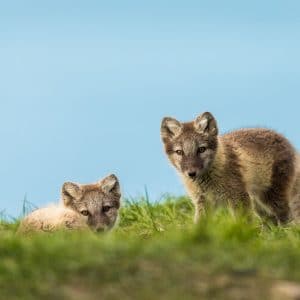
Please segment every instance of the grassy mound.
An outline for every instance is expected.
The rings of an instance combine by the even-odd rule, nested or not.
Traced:
[[[193,207],[187,198],[168,198],[160,203],[150,203],[145,199],[127,202],[122,209],[119,226],[110,234],[96,234],[89,232],[59,232],[51,234],[40,234],[29,237],[15,236],[16,225],[2,221],[0,227],[0,299],[151,299],[271,299],[275,297],[274,288],[278,282],[285,280],[300,281],[300,228],[293,226],[282,228],[263,226],[259,220],[251,220],[243,216],[235,217],[227,211],[221,210],[207,214],[196,227],[192,223]]]

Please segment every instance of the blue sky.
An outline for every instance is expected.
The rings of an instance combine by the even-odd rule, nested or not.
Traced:
[[[264,126],[276,129],[290,138],[296,147],[300,148],[299,124],[300,99],[300,1],[71,1],[1,1],[0,6],[0,166],[1,195],[0,208],[12,215],[19,215],[24,195],[32,202],[39,206],[58,200],[61,185],[64,181],[91,182],[112,172],[119,175],[125,197],[142,194],[146,184],[153,199],[157,199],[165,192],[180,194],[185,192],[175,172],[169,165],[162,150],[159,133],[161,117],[174,116],[181,120],[190,120],[205,110],[211,111],[217,118],[221,132],[243,127]]]

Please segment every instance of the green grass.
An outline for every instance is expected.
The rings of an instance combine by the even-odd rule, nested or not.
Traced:
[[[112,233],[99,235],[89,232],[59,232],[52,234],[40,234],[29,237],[15,236],[17,223],[0,222],[0,299],[157,299],[269,299],[274,284],[280,280],[300,281],[300,228],[293,226],[282,228],[270,226],[263,226],[258,219],[251,220],[246,216],[234,216],[226,210],[220,210],[208,213],[197,226],[192,225],[193,207],[187,198],[169,198],[160,203],[150,203],[146,198],[139,201],[127,201],[122,209],[119,225]]]

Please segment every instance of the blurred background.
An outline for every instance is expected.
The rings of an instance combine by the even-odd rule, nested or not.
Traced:
[[[11,1],[0,2],[0,176],[1,186],[0,209],[15,217],[21,213],[24,196],[39,207],[58,199],[63,181],[92,182],[112,172],[119,175],[125,197],[142,195],[146,185],[152,200],[159,200],[164,193],[183,194],[184,190],[176,173],[169,164],[164,154],[160,140],[160,123],[163,116],[172,116],[184,121],[193,119],[203,111],[211,111],[217,118],[221,132],[243,127],[263,126],[275,129],[284,134],[299,148],[300,144],[299,125],[300,97],[300,1],[260,1],[76,1],[72,0],[32,1]]]

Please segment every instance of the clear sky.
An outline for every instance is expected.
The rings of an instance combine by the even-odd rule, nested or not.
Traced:
[[[267,1],[77,1],[73,0],[31,1],[11,1],[0,2],[0,177],[1,187],[0,210],[5,209],[8,214],[17,215],[21,212],[22,203],[25,193],[30,201],[40,206],[59,199],[60,187],[64,181],[92,182],[112,172],[119,175],[125,197],[142,194],[146,184],[152,199],[157,199],[164,193],[182,194],[184,190],[175,172],[168,163],[162,150],[159,132],[162,116],[174,116],[181,120],[190,120],[205,110],[211,111],[217,118],[221,132],[243,127],[264,126],[275,129],[289,137],[298,149],[300,148],[299,116],[300,110],[300,1]]]

